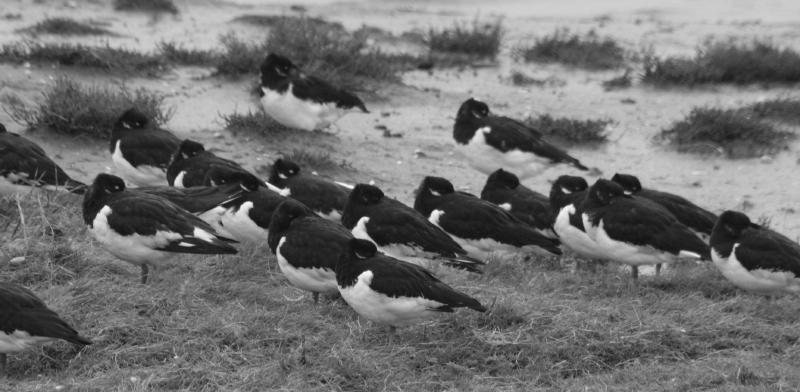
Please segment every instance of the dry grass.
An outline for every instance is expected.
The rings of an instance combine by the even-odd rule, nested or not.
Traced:
[[[756,157],[766,154],[774,154],[788,148],[788,142],[797,136],[793,133],[779,129],[772,124],[751,116],[743,109],[696,108],[684,119],[673,123],[669,128],[662,130],[656,139],[664,141],[681,152],[711,153],[718,153],[730,158],[743,158]]]
[[[158,54],[142,53],[136,51],[105,46],[95,47],[69,43],[43,43],[29,41],[2,45],[0,49],[0,62],[6,62],[21,63],[25,62],[40,63],[52,63],[69,66],[92,68],[125,74],[135,74],[147,76],[157,76],[168,70],[168,65],[163,56]]]
[[[559,144],[568,146],[581,145],[595,145],[604,143],[608,141],[607,128],[613,121],[609,119],[594,119],[584,120],[568,118],[555,118],[547,114],[534,118],[530,117],[524,122],[544,134],[547,138]]]
[[[214,66],[219,62],[220,54],[212,51],[206,50],[189,48],[173,41],[162,41],[158,43],[158,53],[168,62],[172,64],[206,66]]]
[[[754,83],[795,83],[800,81],[800,54],[789,48],[782,48],[770,42],[757,40],[747,43],[732,41],[717,41],[709,40],[701,45],[693,58],[673,57],[662,59],[647,54],[644,59],[645,70],[642,81],[656,86],[666,87],[671,86],[691,86],[718,83],[749,84]]]
[[[618,68],[625,64],[625,49],[612,38],[600,38],[593,30],[584,35],[574,34],[566,29],[558,29],[553,34],[536,39],[534,44],[529,46],[523,45],[515,49],[515,54],[526,62],[557,63],[569,66],[593,70],[604,70]]]
[[[136,107],[159,124],[165,123],[172,116],[172,110],[164,108],[164,95],[151,92],[143,88],[132,90],[124,85],[87,85],[81,84],[65,76],[59,76],[42,93],[42,97],[35,108],[28,107],[20,102],[14,101],[7,103],[6,110],[15,121],[31,128],[45,128],[57,133],[72,135],[82,135],[100,139],[107,139],[110,135],[111,128],[121,114],[130,107]]]
[[[476,18],[472,21],[456,23],[453,27],[442,29],[429,29],[426,39],[431,52],[462,54],[472,57],[494,59],[499,52],[502,41],[503,33],[502,21],[485,22]]]
[[[262,111],[256,111],[250,111],[243,113],[236,112],[231,114],[224,114],[220,115],[226,129],[236,133],[241,132],[247,133],[264,134],[268,135],[288,131],[294,130],[279,123]]]
[[[787,123],[796,125],[800,123],[800,101],[796,98],[785,97],[761,101],[747,106],[741,109],[746,113],[750,113],[754,116],[764,119]]]
[[[616,390],[693,390],[707,388],[737,391],[790,389],[800,381],[794,365],[800,358],[797,343],[800,338],[800,307],[791,297],[769,301],[734,290],[710,264],[668,270],[662,278],[644,277],[638,289],[628,283],[627,273],[610,266],[591,274],[548,263],[517,260],[490,263],[483,277],[469,276],[457,271],[440,271],[443,280],[481,299],[491,310],[484,314],[462,310],[432,325],[401,328],[390,344],[386,329],[358,318],[343,302],[329,298],[314,306],[308,295],[290,287],[265,248],[243,248],[240,255],[221,257],[176,257],[169,268],[156,271],[149,285],[138,285],[136,269],[118,260],[93,244],[79,219],[79,199],[70,195],[42,195],[0,200],[0,209],[8,219],[2,235],[3,265],[8,279],[29,287],[94,343],[80,352],[64,342],[9,356],[10,377],[3,382],[16,392],[62,389],[86,391],[227,390],[576,390],[599,385]],[[63,230],[61,237],[40,234],[47,226]],[[24,263],[7,264],[7,256],[27,255]]]
[[[338,160],[329,153],[323,150],[303,148],[305,149],[294,149],[287,153],[283,153],[283,157],[288,160],[296,163],[301,167],[308,171],[315,171],[328,174],[340,172],[343,170],[352,170],[353,166],[350,162],[344,159]]]
[[[130,11],[151,12],[160,13],[164,12],[168,13],[177,14],[178,10],[172,0],[114,0],[114,9],[118,11]]]
[[[104,28],[98,27],[88,23],[80,22],[70,18],[55,17],[57,18],[47,18],[33,25],[22,30],[23,32],[36,35],[38,34],[59,35],[65,36],[72,35],[115,35],[112,32]]]

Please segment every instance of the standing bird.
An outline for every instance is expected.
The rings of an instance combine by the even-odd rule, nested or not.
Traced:
[[[452,183],[443,178],[431,176],[424,178],[417,192],[414,208],[427,217],[429,221],[451,235],[469,254],[485,260],[492,252],[500,252],[517,253],[525,251],[544,251],[549,254],[560,255],[559,241],[545,236],[496,205],[469,194],[455,191]]]
[[[549,237],[555,237],[552,227],[555,219],[548,197],[532,190],[520,184],[519,178],[514,174],[503,169],[498,170],[490,174],[480,195],[482,199],[496,204],[527,224],[535,228],[542,234]]]
[[[487,175],[499,168],[506,168],[523,178],[533,177],[550,165],[561,163],[569,164],[581,170],[589,170],[580,161],[545,140],[540,132],[511,118],[491,114],[488,105],[471,97],[461,105],[457,113],[453,133],[457,149],[469,162],[471,166]]]
[[[318,302],[319,293],[334,293],[338,290],[335,270],[338,260],[347,248],[349,240],[353,238],[349,231],[340,225],[320,217],[299,201],[288,199],[279,205],[274,213],[269,228],[268,244],[272,253],[276,255],[279,267],[291,284],[303,290],[312,292],[314,303]]]
[[[705,241],[708,241],[717,218],[715,214],[696,205],[681,196],[670,193],[649,189],[644,189],[641,184],[638,178],[632,175],[616,173],[611,179],[622,186],[626,193],[649,200],[662,206],[675,216],[679,221],[693,230]]]
[[[359,315],[377,323],[388,324],[393,333],[396,327],[415,324],[445,312],[453,312],[456,307],[467,307],[479,312],[485,312],[486,308],[473,298],[448,286],[422,267],[378,253],[376,246],[370,241],[352,238],[347,245],[346,250],[336,265],[336,279],[339,291],[343,298]]]
[[[279,205],[288,198],[266,187],[259,179],[257,183],[250,181],[241,183],[244,190],[239,196],[230,199],[211,210],[201,215],[203,219],[209,221],[214,229],[238,241],[256,244],[262,244],[267,241],[269,228],[274,212]]]
[[[551,205],[556,216],[553,227],[562,244],[580,256],[589,259],[606,259],[604,251],[587,233],[582,220],[582,212],[583,202],[587,194],[588,184],[584,178],[575,176],[561,175],[552,185],[549,197]]]
[[[681,259],[710,260],[710,248],[688,228],[666,211],[641,202],[624,194],[623,188],[613,181],[601,179],[590,187],[581,207],[583,225],[590,238],[595,241],[609,259],[632,266],[632,275],[635,280],[638,276],[638,266],[677,262]]]
[[[218,236],[214,229],[201,219],[163,198],[145,193],[126,189],[122,178],[107,174],[99,174],[84,197],[83,206],[83,218],[94,238],[109,252],[123,260],[141,267],[141,283],[146,283],[150,266],[159,267],[162,261],[176,253],[209,254],[236,254],[237,250],[228,244],[229,240]]]
[[[387,255],[415,264],[427,265],[429,260],[436,259],[449,266],[473,272],[481,272],[479,267],[485,263],[468,256],[466,251],[443,230],[429,222],[426,217],[417,211],[394,199],[385,197],[381,189],[372,185],[357,184],[351,192],[341,220],[342,224],[358,238],[370,241],[376,244],[379,250]]]
[[[254,176],[254,175],[233,161],[216,156],[213,152],[206,151],[201,143],[187,139],[182,141],[175,152],[167,169],[167,181],[170,186],[186,188],[196,186],[211,186],[229,183],[238,181],[243,175]]]
[[[300,167],[294,162],[279,158],[273,163],[268,183],[282,189],[281,194],[300,201],[322,217],[337,222],[341,219],[343,209],[348,199],[349,190],[337,183],[325,179],[317,175],[302,173]]]
[[[361,99],[349,92],[333,86],[318,78],[305,74],[287,58],[271,52],[262,63],[260,68],[261,76],[261,103],[266,113],[284,126],[309,131],[325,129],[334,123],[350,109],[359,109],[365,113],[369,113]]]
[[[82,346],[92,344],[91,340],[79,335],[77,331],[63,320],[32,292],[25,288],[9,282],[0,282],[0,375],[6,375],[7,353],[23,351],[34,345],[58,339]]]
[[[109,147],[117,173],[125,180],[138,186],[153,186],[166,184],[166,171],[173,154],[177,149],[180,143],[180,139],[170,132],[153,125],[148,117],[143,113],[135,108],[130,108],[122,114],[112,128]]]
[[[85,193],[86,185],[70,178],[56,163],[51,160],[39,145],[15,133],[8,132],[2,123],[0,126],[0,194],[25,193],[36,187],[51,189],[61,189],[80,194]]]
[[[721,273],[736,286],[746,290],[768,295],[783,293],[800,294],[800,245],[781,234],[752,223],[745,214],[733,211],[725,211],[720,216],[715,225],[710,239],[712,260]]]

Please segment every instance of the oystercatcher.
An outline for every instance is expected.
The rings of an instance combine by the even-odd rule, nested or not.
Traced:
[[[556,237],[552,227],[555,219],[548,197],[532,190],[520,184],[519,178],[514,174],[503,169],[498,170],[489,175],[481,194],[481,199],[491,202],[499,206],[529,225],[535,228],[542,234],[549,237]]]
[[[112,128],[109,147],[117,173],[124,179],[137,186],[148,186],[163,185],[167,183],[166,170],[174,153],[180,144],[180,140],[173,134],[152,124],[149,118],[136,108],[131,108],[122,114]]]
[[[340,221],[343,209],[348,199],[349,190],[340,184],[327,180],[322,177],[312,174],[301,173],[299,165],[289,160],[279,158],[273,163],[268,183],[282,189],[281,194],[300,201],[322,217],[336,222]]]
[[[186,188],[196,186],[213,186],[237,181],[244,175],[255,176],[233,161],[216,156],[213,152],[206,151],[201,143],[186,139],[180,143],[179,147],[175,152],[167,169],[167,180],[170,186]]]

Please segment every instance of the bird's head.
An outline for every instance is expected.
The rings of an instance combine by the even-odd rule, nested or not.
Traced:
[[[642,189],[641,183],[637,177],[633,175],[617,173],[612,177],[612,181],[620,185],[624,190],[627,195],[631,195],[639,193]]]

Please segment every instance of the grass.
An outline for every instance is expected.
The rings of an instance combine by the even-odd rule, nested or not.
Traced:
[[[242,247],[240,255],[220,257],[176,256],[168,267],[155,271],[148,286],[137,284],[137,270],[97,247],[82,228],[79,197],[38,193],[32,197],[0,198],[0,210],[9,216],[1,233],[3,256],[27,255],[25,263],[3,264],[5,279],[28,286],[95,344],[81,351],[61,342],[9,356],[8,388],[21,392],[62,389],[94,391],[223,390],[582,390],[587,386],[621,390],[700,390],[760,391],[789,389],[800,383],[794,364],[799,360],[800,308],[792,298],[768,300],[733,289],[710,264],[667,269],[662,277],[642,277],[638,288],[628,284],[627,272],[610,265],[592,274],[540,267],[538,263],[519,260],[490,263],[484,276],[468,276],[460,272],[440,271],[441,279],[478,298],[491,309],[484,314],[460,310],[452,315],[445,314],[433,325],[401,328],[390,344],[386,328],[364,321],[340,301],[328,298],[313,306],[309,295],[290,287],[265,248]],[[46,235],[48,226],[62,230],[63,236]]]
[[[596,119],[582,120],[567,118],[555,118],[545,114],[535,118],[530,117],[524,122],[539,131],[549,139],[559,144],[566,145],[594,145],[608,142],[607,127],[614,122],[609,119]]]
[[[706,108],[694,108],[685,119],[675,122],[668,128],[661,131],[656,139],[664,141],[681,152],[718,153],[730,158],[742,158],[757,157],[766,154],[774,154],[788,148],[788,142],[796,137],[794,133],[778,129],[772,124],[750,115],[745,110],[739,109]]]
[[[55,17],[57,18],[47,18],[21,31],[32,34],[68,35],[115,35],[110,31],[103,28],[69,18]]]
[[[782,48],[771,42],[755,40],[748,43],[732,41],[718,41],[708,40],[698,48],[693,58],[677,57],[669,57],[664,60],[650,54],[644,57],[644,73],[642,82],[661,87],[676,86],[690,86],[720,83],[742,84],[763,83],[795,83],[800,81],[800,54],[789,48]]]
[[[270,134],[279,133],[293,130],[279,123],[262,111],[258,110],[245,113],[235,112],[231,114],[224,114],[220,116],[224,124],[225,129],[235,132],[241,132],[261,134]]]
[[[188,48],[181,44],[171,41],[162,41],[158,43],[158,53],[165,58],[167,62],[175,64],[187,65],[210,66],[215,66],[220,60],[220,54],[212,51],[206,50]]]
[[[328,152],[320,150],[310,149],[293,149],[288,153],[283,153],[284,158],[293,162],[297,163],[300,167],[305,168],[308,172],[315,171],[326,173],[331,173],[340,171],[343,169],[348,170],[352,170],[352,164],[345,159],[337,160]]]
[[[543,79],[534,78],[519,71],[512,71],[509,80],[513,85],[517,86],[556,87],[564,86],[567,83],[562,79],[553,76]]]
[[[462,54],[472,57],[494,59],[499,52],[502,41],[503,33],[502,21],[487,22],[481,21],[476,18],[472,21],[456,23],[453,27],[442,29],[429,29],[426,41],[431,52]]]
[[[631,76],[632,72],[632,68],[627,68],[623,75],[618,76],[602,82],[602,86],[605,91],[610,91],[628,88],[632,86],[632,78]]]
[[[800,123],[800,100],[795,98],[783,97],[774,99],[766,100],[752,104],[742,108],[743,111],[759,118],[777,121],[796,125]]]
[[[343,34],[348,33],[341,23],[327,21],[321,18],[302,16],[274,15],[255,14],[244,14],[233,19],[234,22],[242,23],[262,27],[272,28],[287,23],[309,23],[315,25],[321,29],[338,32]]]
[[[515,54],[527,62],[552,63],[558,63],[573,67],[591,70],[606,70],[622,67],[625,63],[625,50],[621,45],[611,38],[601,38],[592,30],[582,36],[565,29],[557,29],[553,34],[536,39],[533,45],[528,47],[522,46],[515,49]]]
[[[11,100],[6,109],[12,119],[31,128],[46,128],[60,134],[73,135],[83,135],[99,139],[107,139],[110,135],[111,128],[121,114],[130,107],[136,107],[159,124],[165,123],[172,116],[172,110],[164,108],[164,95],[141,88],[133,90],[124,85],[87,85],[79,83],[65,76],[58,76],[42,93],[42,97],[35,108],[27,107],[23,103]]]
[[[114,9],[118,11],[133,11],[156,12],[158,13],[163,12],[177,14],[178,10],[172,0],[114,0]]]
[[[42,63],[55,63],[63,65],[99,69],[121,73],[154,76],[162,74],[169,66],[164,57],[158,54],[141,53],[136,51],[105,46],[95,47],[69,43],[39,43],[30,41],[7,44],[0,47],[0,62],[21,63],[25,62]]]

